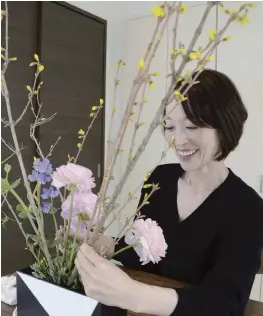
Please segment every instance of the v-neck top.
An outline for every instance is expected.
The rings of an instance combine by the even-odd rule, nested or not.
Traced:
[[[158,166],[152,173],[147,183],[159,183],[160,188],[151,196],[150,203],[140,210],[143,215],[156,221],[163,230],[164,236],[168,247],[166,256],[157,264],[149,263],[142,266],[138,256],[132,248],[121,253],[115,259],[122,262],[125,266],[164,276],[192,284],[191,288],[176,289],[179,297],[178,303],[172,315],[177,316],[243,316],[245,306],[249,298],[255,275],[259,269],[261,260],[261,253],[263,245],[263,201],[256,191],[249,186],[229,169],[229,173],[225,181],[212,192],[197,209],[184,220],[180,221],[177,205],[177,184],[184,171],[179,164],[167,164]],[[145,193],[149,193],[151,189],[142,189],[140,203],[142,202]],[[124,238],[116,245],[117,250],[125,246]]]

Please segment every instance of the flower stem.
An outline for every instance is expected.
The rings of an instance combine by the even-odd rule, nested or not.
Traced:
[[[77,228],[75,233],[73,242],[71,251],[70,260],[70,267],[71,265],[73,260],[74,250],[76,243],[78,231],[80,227],[81,222],[80,219],[78,221]]]
[[[68,245],[68,241],[70,230],[72,215],[73,210],[73,206],[74,196],[75,186],[73,185],[71,189],[71,194],[70,211],[68,223],[67,231],[64,237],[64,251],[62,263],[63,264],[66,257],[66,254]]]
[[[127,250],[135,246],[139,245],[139,243],[134,243],[136,244],[128,245],[125,247],[119,250],[112,255],[110,259],[112,259],[112,258],[126,250]]]

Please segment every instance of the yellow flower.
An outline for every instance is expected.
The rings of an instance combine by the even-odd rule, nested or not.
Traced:
[[[146,124],[146,120],[142,120],[139,124],[141,126],[145,124]]]
[[[34,57],[36,61],[39,61],[39,56],[36,54],[34,54]]]
[[[179,8],[181,13],[186,13],[188,9],[188,7],[184,4],[183,4],[179,7],[181,8]]]
[[[155,72],[154,71],[153,76],[160,76],[160,72]]]
[[[145,67],[145,63],[143,59],[142,58],[139,62],[138,67],[139,65],[139,69],[143,69]]]
[[[90,113],[90,117],[94,117],[95,113]]]
[[[165,14],[163,8],[161,6],[157,5],[155,5],[152,9],[152,14],[156,17],[164,17]]]
[[[81,143],[78,143],[77,146],[79,148],[81,148]]]
[[[95,111],[99,108],[97,106],[93,106],[92,109],[92,111]]]
[[[84,135],[85,133],[83,129],[80,129],[78,132],[79,135]]]
[[[240,23],[241,25],[245,25],[249,23],[250,21],[250,19],[246,16],[245,16],[240,19]]]
[[[100,99],[100,104],[101,106],[104,102],[104,100],[102,99]]]
[[[174,49],[171,49],[170,51],[170,55],[174,55],[175,53]]]
[[[194,52],[190,54],[189,57],[190,59],[195,60],[200,59],[201,55],[201,52]]]
[[[32,92],[32,90],[30,86],[28,85],[27,84],[26,89],[30,92]]]
[[[217,34],[215,29],[211,29],[209,33],[209,40],[213,40],[215,38],[216,34]]]
[[[17,57],[13,57],[13,58],[8,59],[11,61],[16,61],[17,59]]]

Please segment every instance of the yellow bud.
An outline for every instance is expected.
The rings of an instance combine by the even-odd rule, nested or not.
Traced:
[[[190,53],[189,58],[193,60],[200,59],[201,55],[201,52],[192,52],[194,53]]]
[[[17,57],[13,57],[13,58],[8,59],[11,61],[16,61],[17,59]]]
[[[85,131],[82,129],[81,128],[78,132],[79,135],[85,135]]]
[[[95,113],[90,113],[90,117],[94,117]]]
[[[99,108],[97,106],[93,106],[92,109],[92,111],[95,111]]]
[[[176,53],[178,55],[183,54],[187,51],[186,50],[185,48],[181,48],[177,50]]]
[[[44,69],[44,65],[40,65],[38,68],[39,73],[43,71]]]
[[[227,41],[231,40],[232,37],[230,36],[226,36],[228,37],[224,37],[223,40],[223,41]]]
[[[34,54],[34,57],[36,61],[39,61],[39,56],[36,54]]]
[[[143,98],[142,102],[144,103],[148,102],[148,99],[147,98]]]
[[[182,4],[179,8],[180,12],[182,13],[186,13],[188,9],[188,7],[184,4]]]
[[[157,40],[160,41],[161,39],[161,34],[157,34]]]
[[[152,9],[152,14],[156,17],[164,17],[165,15],[164,11],[162,7],[158,5],[155,5]]]
[[[122,148],[120,148],[120,152],[122,152],[126,149],[124,147]]]
[[[156,86],[154,82],[150,83],[150,85],[151,89],[155,89],[156,87]]]
[[[180,96],[181,94],[179,90],[177,90],[174,92],[175,96]]]
[[[133,119],[129,119],[129,120],[127,121],[131,123],[135,121]]]
[[[133,155],[131,155],[130,158],[130,160],[133,160],[135,156]]]
[[[31,67],[37,64],[36,62],[32,62],[28,65]]]
[[[213,40],[215,37],[217,33],[215,29],[211,29],[209,33],[209,40]]]
[[[4,59],[5,59],[5,57],[2,53],[1,55],[1,58]]]
[[[146,124],[146,120],[142,120],[139,124],[139,125],[143,125]]]
[[[139,65],[139,69],[143,69],[145,65],[145,63],[143,59],[142,58],[139,62],[138,67]]]
[[[104,100],[102,99],[100,99],[100,104],[101,106],[104,102]]]
[[[175,137],[173,136],[171,136],[170,142],[172,143],[174,141]]]
[[[35,162],[37,160],[38,159],[34,156],[33,158]]]
[[[120,112],[120,109],[116,107],[114,108],[114,112]]]
[[[214,60],[214,56],[209,56],[208,58],[207,56],[207,61],[213,61]]]
[[[81,148],[81,143],[78,143],[77,146],[79,148]]]
[[[120,66],[122,62],[120,59],[117,63],[117,68],[120,68]]]
[[[137,111],[133,110],[131,111],[131,115],[133,115],[137,113],[135,112]]]
[[[170,55],[174,55],[175,53],[174,49],[171,49],[170,51]]]
[[[221,12],[226,13],[227,10],[223,7],[221,7]]]
[[[247,5],[251,8],[255,8],[256,5],[253,3]]]
[[[30,92],[32,92],[32,88],[28,85],[27,84],[26,89]]]
[[[235,9],[231,9],[233,10],[230,10],[230,14],[232,14],[232,15],[236,13],[237,11]]]
[[[176,81],[179,82],[183,80],[183,77],[179,76]]]
[[[160,76],[160,72],[155,72],[154,71],[153,76]]]

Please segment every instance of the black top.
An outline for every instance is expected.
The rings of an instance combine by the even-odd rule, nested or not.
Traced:
[[[263,201],[257,193],[230,170],[227,178],[191,215],[181,222],[177,210],[177,182],[184,172],[178,163],[158,166],[153,172],[147,183],[159,183],[160,189],[153,194],[148,205],[142,207],[142,214],[156,221],[163,230],[165,239],[168,245],[167,254],[158,264],[150,263],[142,266],[137,255],[132,248],[118,255],[115,259],[121,261],[125,266],[142,270],[193,284],[191,288],[177,289],[179,300],[172,316],[242,316],[247,302],[249,298],[255,275],[259,269],[260,265],[263,242]],[[122,238],[116,249],[124,248],[124,241]],[[145,193],[152,189],[142,189],[141,201]]]

